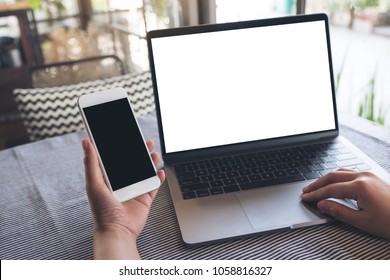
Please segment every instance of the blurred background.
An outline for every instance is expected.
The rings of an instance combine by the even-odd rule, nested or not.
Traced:
[[[12,91],[16,88],[31,88],[30,68],[56,63],[82,60],[87,58],[113,55],[119,58],[123,64],[124,73],[144,71],[149,69],[146,41],[146,34],[148,30],[182,26],[247,20],[298,14],[326,13],[330,19],[334,70],[339,110],[345,114],[357,115],[386,126],[390,125],[390,0],[229,0],[130,0],[126,1],[114,0],[34,0],[24,1],[0,0],[0,149],[23,142],[24,128],[12,96]]]

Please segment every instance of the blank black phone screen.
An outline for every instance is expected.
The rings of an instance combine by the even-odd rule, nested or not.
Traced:
[[[84,108],[83,109],[84,113],[94,139],[113,191],[117,190],[148,178],[155,176],[155,171],[150,159],[141,134],[138,128],[136,121],[129,105],[128,100],[126,98]]]

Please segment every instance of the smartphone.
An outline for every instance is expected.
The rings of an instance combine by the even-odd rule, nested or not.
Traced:
[[[101,167],[107,184],[111,189],[115,197],[122,202],[138,196],[156,189],[160,186],[160,181],[151,157],[129,101],[126,91],[121,88],[112,89],[83,95],[78,99],[78,105],[88,134],[96,149]]]

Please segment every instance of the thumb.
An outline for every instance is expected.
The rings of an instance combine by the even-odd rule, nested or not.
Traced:
[[[359,215],[361,214],[359,210],[354,210],[346,206],[341,204],[334,201],[327,200],[323,200],[318,202],[317,206],[321,212],[322,212],[331,216],[336,219],[346,223],[349,224],[355,225],[360,218]]]
[[[87,138],[82,141],[82,145],[84,152],[84,160],[85,170],[86,188],[87,194],[91,204],[94,206],[97,203],[104,201],[105,197],[110,197],[110,191],[106,185],[102,171],[101,171],[97,155],[92,144]]]
[[[89,186],[94,186],[101,183],[102,181],[102,175],[98,161],[97,156],[90,141],[91,140],[85,139],[82,140],[82,145],[84,152],[84,162],[86,181],[87,189],[91,187]]]

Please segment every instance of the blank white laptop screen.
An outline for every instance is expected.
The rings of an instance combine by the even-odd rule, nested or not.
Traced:
[[[323,20],[314,22],[289,24],[185,35],[172,36],[152,39],[153,54],[166,153],[176,152],[223,145],[331,130],[336,129],[325,25]]]

